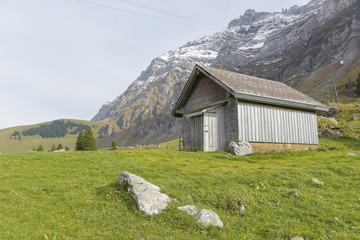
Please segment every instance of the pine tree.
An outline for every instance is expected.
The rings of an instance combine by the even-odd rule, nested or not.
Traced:
[[[58,146],[57,145],[57,150],[59,150],[63,149],[63,146],[60,142]]]
[[[91,127],[89,126],[85,132],[86,133],[80,132],[76,142],[75,149],[77,151],[96,151],[97,149],[97,145],[96,140],[92,131]]]
[[[114,140],[112,141],[112,145],[111,149],[113,150],[117,150],[117,148],[116,141]]]
[[[97,145],[96,140],[94,136],[90,126],[89,126],[85,132],[84,137],[84,150],[87,151],[96,151],[97,149]]]
[[[37,149],[37,151],[44,151],[43,146],[41,145],[39,145]]]
[[[82,132],[80,132],[77,138],[76,144],[75,146],[75,150],[77,151],[81,151],[85,150],[85,142],[84,133]]]
[[[360,96],[360,73],[359,71],[358,76],[356,80],[356,85],[355,83],[356,87],[356,92],[357,96]]]

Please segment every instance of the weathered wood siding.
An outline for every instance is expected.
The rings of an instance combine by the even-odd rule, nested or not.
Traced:
[[[191,149],[194,149],[203,150],[204,134],[204,119],[203,115],[199,115],[201,116],[192,117],[191,120]]]
[[[222,106],[204,113],[204,129],[203,133],[204,135],[203,150],[206,152],[213,152],[221,150],[225,150],[226,146],[225,128],[224,123],[225,125],[224,116],[224,110],[225,110],[224,106]]]
[[[185,118],[185,116],[182,120],[182,132],[183,144],[184,150],[190,150],[192,149],[191,134],[191,127],[192,123],[191,122],[191,118]]]
[[[230,142],[231,141],[235,141],[239,139],[238,122],[238,111],[237,100],[234,98],[228,98],[227,103],[224,107],[225,107],[225,139],[226,143]]]
[[[242,141],[270,143],[283,143],[306,144],[318,144],[318,138],[316,114],[312,112],[303,111],[284,108],[272,106],[253,103],[239,101],[237,105],[238,107],[238,124],[239,140]]]
[[[218,85],[213,81],[202,75],[200,75],[197,83],[193,90],[193,91],[182,112],[186,114],[193,112],[200,109],[203,109],[215,103],[223,100],[226,99],[227,95],[226,91]]]

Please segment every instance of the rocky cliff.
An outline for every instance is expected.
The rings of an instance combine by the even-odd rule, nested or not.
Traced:
[[[313,0],[303,7],[295,6],[284,12],[278,13],[257,12],[253,10],[247,10],[242,16],[230,22],[228,28],[222,32],[190,42],[183,46],[168,52],[154,59],[146,70],[141,73],[138,79],[133,82],[125,92],[111,102],[104,104],[92,121],[108,120],[115,121],[120,129],[117,133],[117,142],[122,145],[144,144],[165,141],[178,137],[181,126],[175,118],[171,117],[170,113],[193,67],[196,63],[201,65],[217,67],[283,82],[304,92],[321,101],[325,99],[328,78],[331,77],[341,86],[349,81],[345,77],[360,69],[359,51],[360,47],[360,12],[358,0]]]

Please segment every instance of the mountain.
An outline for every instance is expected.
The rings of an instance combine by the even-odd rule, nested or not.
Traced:
[[[170,113],[195,64],[216,67],[282,82],[296,88],[320,101],[325,101],[328,87],[328,79],[332,78],[336,83],[342,98],[346,100],[352,99],[354,85],[351,81],[360,69],[359,51],[360,47],[360,17],[358,0],[313,0],[304,6],[294,6],[287,10],[280,13],[257,12],[251,9],[246,11],[242,16],[230,22],[227,29],[222,32],[207,36],[168,52],[154,59],[149,66],[129,87],[126,91],[114,100],[103,105],[92,121],[115,121],[120,129],[116,136],[117,142],[122,145],[129,145],[151,143],[165,141],[179,137],[181,126],[178,119],[173,118]]]

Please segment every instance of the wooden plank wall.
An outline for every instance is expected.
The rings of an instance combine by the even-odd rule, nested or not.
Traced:
[[[307,144],[318,144],[318,138],[316,114],[312,112],[303,111],[284,108],[266,105],[239,101],[238,103],[239,135],[239,141],[282,143]]]
[[[204,151],[207,152],[213,152],[221,150],[225,150],[226,146],[225,128],[224,123],[225,123],[224,118],[225,117],[224,112],[224,106],[221,106],[217,108],[204,113]]]
[[[203,128],[203,115],[199,115],[201,116],[192,117],[191,120],[191,149],[194,149],[203,150],[203,137],[204,133]]]

